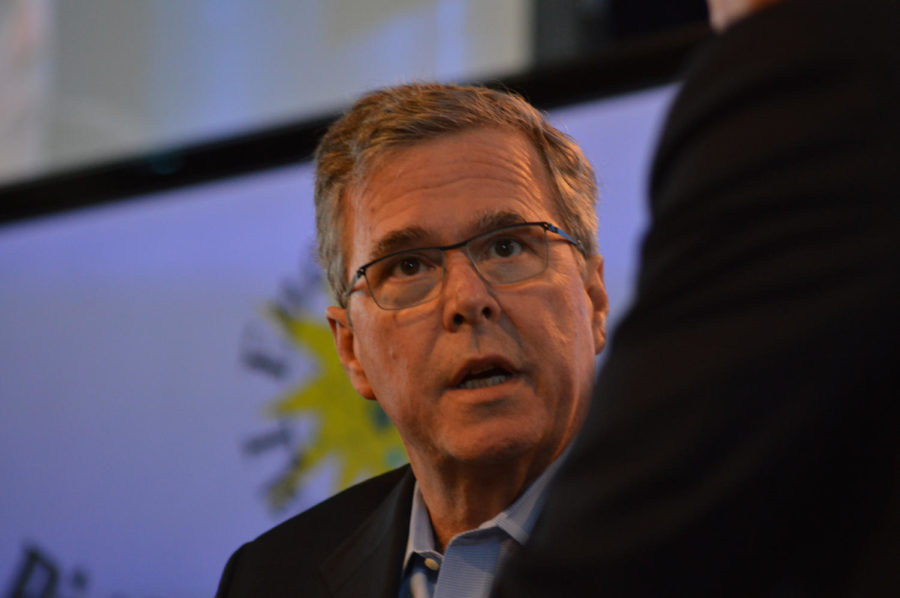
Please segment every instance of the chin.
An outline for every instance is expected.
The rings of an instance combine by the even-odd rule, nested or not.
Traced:
[[[521,431],[517,432],[511,431],[505,434],[489,430],[485,430],[480,433],[473,432],[472,436],[466,438],[459,442],[449,451],[457,461],[474,465],[503,465],[519,460],[535,451],[537,444],[536,440],[522,435]]]

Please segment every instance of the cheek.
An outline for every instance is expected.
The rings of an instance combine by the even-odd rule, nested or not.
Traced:
[[[557,356],[555,366],[557,383],[565,389],[559,408],[567,411],[574,409],[583,415],[583,411],[590,399],[590,392],[594,385],[596,363],[595,348],[591,314],[591,304],[583,285],[574,282],[559,306],[556,332],[560,339],[553,349]]]
[[[592,379],[595,358],[591,316],[588,298],[583,286],[574,281],[567,281],[567,284],[557,287],[558,292],[555,297],[546,304],[549,308],[549,317],[544,318],[541,335],[544,339],[535,338],[542,348],[541,352],[549,362],[555,361],[554,375],[558,380],[568,371],[573,378],[572,383],[581,384],[576,381],[589,374]]]
[[[409,345],[401,327],[389,317],[385,318],[374,318],[358,323],[357,348],[360,364],[367,376],[379,402],[392,401],[396,397],[401,396],[407,391],[405,387],[411,379],[411,375],[416,368],[411,360],[422,353],[422,349]]]
[[[577,280],[570,280],[561,281],[554,297],[548,300],[547,305],[551,306],[550,309],[552,325],[564,336],[572,341],[590,334],[590,321],[589,299],[583,285]]]

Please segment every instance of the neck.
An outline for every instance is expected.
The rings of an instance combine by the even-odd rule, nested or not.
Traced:
[[[443,552],[446,546],[455,535],[476,528],[484,522],[494,517],[512,504],[548,466],[549,462],[537,467],[517,466],[508,463],[484,465],[458,465],[440,468],[417,467],[417,463],[411,463],[430,517],[438,550]]]

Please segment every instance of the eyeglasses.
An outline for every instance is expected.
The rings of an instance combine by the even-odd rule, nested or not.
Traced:
[[[549,232],[557,234],[585,255],[585,250],[582,243],[548,222],[528,222],[500,227],[455,244],[438,247],[428,247],[395,252],[372,261],[359,268],[351,281],[345,299],[354,292],[353,287],[360,278],[365,278],[370,295],[378,306],[386,310],[399,310],[427,302],[438,296],[446,271],[445,252],[462,248],[482,279],[492,285],[512,284],[543,274],[549,263]]]

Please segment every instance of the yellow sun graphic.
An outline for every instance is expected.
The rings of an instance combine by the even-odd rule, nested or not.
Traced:
[[[264,313],[288,339],[316,362],[315,373],[266,405],[266,415],[277,419],[310,418],[317,422],[312,442],[296,449],[291,465],[267,490],[267,501],[274,510],[283,507],[294,496],[306,473],[328,460],[336,459],[339,464],[336,492],[362,479],[405,463],[406,456],[398,433],[378,404],[360,397],[350,383],[338,358],[329,327],[318,318],[303,313],[293,314],[276,304],[269,304]]]

